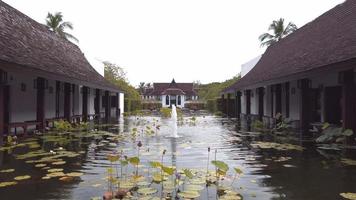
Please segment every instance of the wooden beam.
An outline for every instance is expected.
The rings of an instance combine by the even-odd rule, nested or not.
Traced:
[[[101,99],[99,98],[101,98],[100,93],[100,89],[96,89],[95,92],[95,100],[94,105],[95,115],[99,117],[97,118],[100,119],[100,103]]]
[[[228,118],[229,117],[231,116],[230,105],[229,106],[230,103],[231,95],[229,92],[227,95],[226,102],[226,106],[225,104],[226,108],[226,112]]]
[[[276,109],[275,113],[277,114],[277,113],[281,114],[282,112],[282,93],[281,84],[276,84],[275,87],[275,101]]]
[[[4,104],[4,85],[0,83],[0,144],[2,144],[3,139],[3,135],[5,131],[5,126],[4,121],[5,123],[4,116],[5,111]]]
[[[238,120],[240,120],[241,108],[241,95],[242,95],[240,91],[239,91],[237,92],[236,93],[236,116]]]
[[[106,104],[105,109],[105,119],[106,123],[109,123],[111,115],[111,98],[110,93],[109,91],[105,91],[105,100]]]
[[[64,86],[64,118],[69,122],[71,122],[71,84],[69,83],[65,83]]]
[[[82,109],[83,121],[86,122],[88,118],[88,94],[89,88],[85,86],[82,89],[83,93],[82,94]]]
[[[264,89],[265,88],[261,87],[257,89],[258,93],[258,108],[259,120],[263,121],[262,120],[264,115]]]
[[[116,102],[115,101],[116,109],[116,117],[119,118],[120,114],[119,101],[119,97],[120,99],[119,94],[120,93],[116,93],[116,100],[115,98]]]
[[[246,101],[246,114],[249,115],[251,114],[251,90],[245,90],[245,93],[246,97],[245,95]]]
[[[298,80],[298,87],[300,90],[300,101],[299,99],[300,105],[299,111],[300,119],[300,129],[302,136],[308,135],[309,133],[310,124],[311,120],[311,113],[310,115],[311,110],[310,91],[310,80],[308,79],[300,79],[302,80]]]
[[[45,127],[45,79],[41,77],[38,77],[36,82],[37,86],[37,95],[36,116],[36,121],[41,123],[37,126],[37,128],[38,130],[42,132],[44,131]]]
[[[342,85],[342,99],[341,103],[342,107],[342,116],[343,128],[346,129],[352,129],[356,134],[356,104],[355,106],[356,98],[356,93],[355,95],[356,90],[355,83],[354,84],[355,79],[353,70],[349,70],[347,71],[341,72],[342,81],[341,79],[340,81]]]
[[[60,81],[56,81],[56,85],[55,98],[55,114],[56,118],[59,118],[60,116],[60,95],[61,91],[59,90],[61,90],[60,85]]]
[[[286,108],[285,109],[286,113],[285,117],[288,118],[289,118],[290,114],[290,84],[291,83],[287,82],[285,84],[285,104]]]

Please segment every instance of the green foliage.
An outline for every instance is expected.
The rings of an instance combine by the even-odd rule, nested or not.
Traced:
[[[46,26],[52,31],[60,37],[67,40],[70,39],[74,40],[74,41],[78,42],[78,39],[76,38],[72,35],[66,32],[65,33],[65,29],[69,29],[72,30],[73,28],[73,26],[71,22],[69,22],[63,21],[63,16],[61,12],[57,12],[54,14],[48,13],[47,17],[46,18]]]
[[[128,162],[132,164],[133,165],[138,165],[140,163],[140,159],[137,157],[132,157],[128,159]]]
[[[234,169],[237,174],[242,174],[244,172],[239,168],[235,167]]]
[[[163,165],[159,162],[155,161],[151,161],[150,163],[149,161],[149,165],[154,168],[161,168],[162,166]]]
[[[296,30],[297,30],[297,26],[294,23],[290,22],[286,25],[284,24],[284,20],[285,19],[281,18],[277,20],[274,20],[270,25],[268,29],[268,30],[273,32],[272,34],[268,33],[265,33],[259,36],[259,39],[261,43],[261,46],[269,46],[279,41],[283,38],[290,34]]]
[[[220,170],[224,172],[227,172],[229,170],[229,166],[225,163],[223,161],[219,161],[215,160],[210,162]]]
[[[327,143],[340,142],[345,141],[345,138],[348,137],[352,136],[354,134],[352,130],[350,129],[344,129],[340,127],[336,127],[328,125],[328,126],[325,125],[326,129],[325,127],[322,131],[322,135],[317,138],[316,141],[318,143]]]
[[[213,113],[217,112],[218,108],[217,110],[217,100],[215,99],[210,99],[206,100],[206,109],[212,113]]]
[[[189,177],[187,178],[192,179],[194,176],[190,169],[184,169],[183,171],[186,177]]]
[[[226,88],[230,86],[240,79],[240,74],[239,74],[235,76],[234,77],[223,82],[217,82],[206,84],[200,84],[196,90],[197,90],[199,98],[206,101],[209,100],[215,100],[215,99],[220,97],[220,93]],[[214,103],[212,102],[210,102],[210,104]],[[214,107],[213,105],[212,105],[209,106]],[[216,105],[216,100],[215,103]]]
[[[173,175],[174,171],[174,168],[170,167],[162,166],[162,170],[169,175]]]
[[[172,117],[171,116],[171,109],[169,108],[161,108],[160,111],[161,115],[166,118]]]
[[[125,111],[129,112],[132,111],[136,110],[141,109],[141,98],[139,92],[127,81],[126,74],[123,68],[118,65],[106,61],[103,62],[104,66],[104,77],[110,82],[115,85],[122,90],[125,94],[124,99],[125,97]]]
[[[56,131],[63,132],[67,132],[71,130],[72,130],[72,128],[71,124],[67,121],[63,120],[58,120],[60,121],[55,121],[54,123],[54,127]]]
[[[259,120],[256,120],[252,122],[251,126],[254,131],[260,131],[258,132],[263,131],[264,131],[264,127],[265,129],[263,122]]]

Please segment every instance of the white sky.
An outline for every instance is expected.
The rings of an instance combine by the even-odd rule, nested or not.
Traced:
[[[79,45],[89,60],[106,60],[121,65],[127,72],[129,81],[136,86],[140,82],[169,82],[173,77],[179,82],[188,82],[199,80],[203,83],[225,80],[239,73],[241,65],[260,54],[265,50],[259,46],[258,36],[266,31],[272,20],[284,17],[287,22],[291,21],[300,27],[345,0],[213,0],[100,0],[3,0],[7,3],[39,22],[44,24],[47,13],[59,11],[63,13],[65,21],[71,21],[74,25],[74,29],[71,33],[80,40]],[[97,67],[99,62],[92,62]]]

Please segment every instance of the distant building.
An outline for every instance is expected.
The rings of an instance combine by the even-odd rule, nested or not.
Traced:
[[[232,85],[224,90],[222,94],[222,104],[221,109],[223,113],[230,117],[236,117],[243,127],[249,128],[253,120],[260,120],[268,127],[274,127],[280,116],[288,120],[294,128],[304,136],[309,137],[316,127],[325,122],[335,125],[341,126],[345,129],[351,129],[356,133],[356,30],[355,26],[356,18],[356,0],[346,0],[345,2],[333,8],[322,15],[276,43],[268,47],[266,51],[259,59],[249,63],[243,70],[243,77]]]
[[[54,121],[62,119],[72,122],[86,121],[103,118],[108,121],[110,119],[117,119],[123,111],[123,103],[124,95],[120,89],[110,83],[91,66],[78,46],[58,36],[44,25],[37,22],[0,0],[0,134],[26,133],[30,129],[36,129],[42,131]]]
[[[193,83],[176,83],[174,79],[173,79],[171,83],[153,83],[153,87],[151,88],[146,88],[144,92],[141,95],[143,100],[146,101],[150,101],[161,102],[163,108],[164,107],[170,107],[173,105],[175,105],[180,108],[183,108],[187,102],[197,101],[198,100],[198,96],[196,91],[194,90]]]

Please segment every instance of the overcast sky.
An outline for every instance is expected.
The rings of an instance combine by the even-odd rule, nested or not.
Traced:
[[[106,60],[117,64],[123,67],[127,73],[129,81],[136,86],[140,82],[169,82],[173,77],[179,82],[189,82],[198,80],[204,83],[225,80],[239,73],[241,64],[263,53],[265,49],[259,46],[258,36],[267,31],[268,25],[275,19],[282,17],[287,21],[291,21],[300,27],[345,0],[213,0],[83,0],[3,0],[7,3],[39,22],[45,24],[45,18],[48,12],[63,12],[64,20],[74,23],[74,29],[71,33],[79,39],[79,46],[88,58],[96,68],[101,67],[95,60]]]

